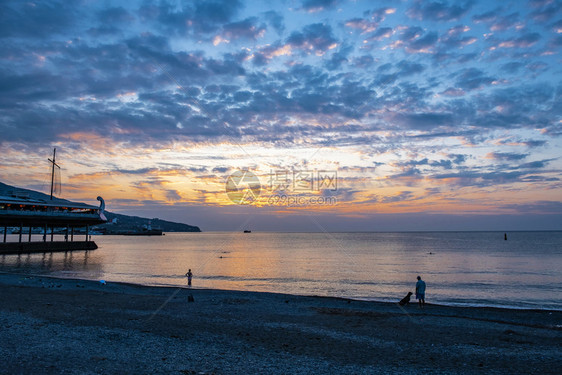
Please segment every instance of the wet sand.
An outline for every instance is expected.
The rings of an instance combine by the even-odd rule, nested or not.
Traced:
[[[414,303],[404,309],[395,304],[345,300],[344,299],[216,290],[148,287],[115,283],[104,285],[91,281],[60,279],[9,274],[0,274],[0,354],[3,361],[0,372],[8,374],[154,374],[485,374],[562,374],[562,311],[552,311],[453,307],[429,305],[422,311]],[[191,293],[195,302],[187,302]]]

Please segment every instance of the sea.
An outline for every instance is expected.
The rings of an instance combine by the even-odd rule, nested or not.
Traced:
[[[426,302],[446,305],[477,306],[562,310],[562,232],[508,232],[506,241],[503,232],[308,233],[226,232],[205,232],[201,233],[167,233],[163,236],[92,236],[99,248],[93,251],[0,256],[0,271],[32,275],[132,283],[155,286],[187,287],[186,271],[191,268],[193,275],[193,288],[209,288],[337,297],[361,300],[397,302],[410,291],[415,292],[416,276],[420,276],[427,283]],[[9,235],[12,242],[17,236]]]

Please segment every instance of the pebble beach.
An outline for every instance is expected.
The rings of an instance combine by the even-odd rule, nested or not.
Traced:
[[[560,349],[562,345],[562,311],[456,307],[427,304],[423,311],[415,303],[403,308],[393,303],[381,303],[333,298],[192,288],[149,287],[131,284],[64,279],[4,273],[0,277],[0,354],[4,360],[0,373],[12,374],[293,374],[558,374],[562,372]],[[194,302],[187,302],[191,294]]]

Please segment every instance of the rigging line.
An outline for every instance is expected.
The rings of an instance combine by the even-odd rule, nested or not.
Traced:
[[[178,294],[178,293],[185,288],[179,287],[167,298],[167,300],[158,307],[150,316],[145,322],[147,322],[151,320]]]

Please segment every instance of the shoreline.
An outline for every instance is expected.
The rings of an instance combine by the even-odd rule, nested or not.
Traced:
[[[265,291],[259,291],[232,289],[227,289],[198,287],[190,289],[195,290],[214,290],[228,292],[240,292],[274,294],[278,294],[299,297],[306,297],[329,298],[362,302],[367,302],[396,305],[397,302],[372,298],[360,298],[336,296],[327,296],[310,294],[300,294],[280,293]],[[475,308],[483,308],[500,309],[520,311],[535,311],[558,312],[562,312],[562,309],[552,308],[548,308],[528,307],[512,305],[497,305],[475,304],[465,304],[452,302],[450,303],[427,303],[428,305],[440,307]],[[47,275],[28,273],[30,274],[4,271],[0,271],[0,275],[6,274],[9,275],[16,275],[24,277],[46,278],[59,280],[84,281],[97,283],[99,280]],[[186,286],[170,284],[147,284],[119,281],[104,280],[109,283],[150,288],[182,288],[187,289]],[[412,295],[411,305],[418,303]],[[182,275],[178,278],[184,278]]]
[[[455,307],[429,304],[422,311],[415,304],[402,308],[393,303],[350,300],[336,297],[302,296],[272,293],[150,286],[110,282],[104,285],[95,281],[0,273],[0,341],[0,352],[6,359],[7,366],[0,373],[57,373],[222,374],[362,374],[385,373],[424,374],[460,374],[477,372],[503,374],[543,373],[558,374],[562,368],[558,350],[562,344],[562,313],[558,311]],[[188,295],[194,296],[194,302],[188,302]]]
[[[258,291],[209,288],[203,288],[169,285],[149,285],[124,282],[119,282],[103,280],[104,284],[99,281],[87,279],[70,278],[36,275],[30,275],[15,273],[0,272],[0,286],[4,283],[1,275],[8,275],[8,278],[17,277],[21,279],[35,280],[40,282],[44,279],[51,280],[51,284],[56,284],[57,281],[64,282],[61,287],[68,287],[67,283],[74,284],[87,283],[88,287],[80,285],[80,289],[93,290],[106,290],[112,287],[124,294],[136,291],[143,293],[154,293],[158,295],[180,293],[205,293],[253,295],[280,299],[287,298],[326,300],[328,304],[333,303],[354,303],[371,304],[380,308],[389,309],[398,309],[406,312],[405,308],[399,306],[397,302],[357,299],[342,297],[315,295],[302,295],[282,293]],[[474,312],[492,312],[508,314],[513,312],[534,314],[532,313],[543,314],[560,313],[562,319],[562,310],[515,308],[500,306],[461,306],[430,303],[426,303],[426,309],[439,310]],[[413,297],[408,309],[413,310],[406,313],[416,315],[426,311],[419,308],[416,300]],[[562,331],[562,320],[559,325],[553,325],[529,324],[530,327],[553,329]],[[33,285],[23,285],[33,287]]]

